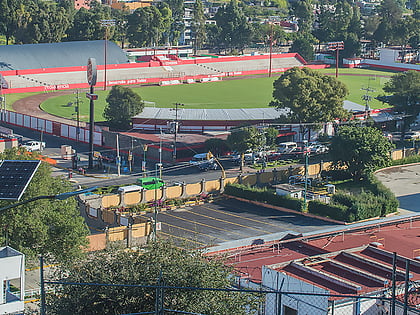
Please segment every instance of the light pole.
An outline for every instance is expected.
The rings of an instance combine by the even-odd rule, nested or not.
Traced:
[[[304,212],[308,211],[307,210],[307,191],[308,173],[308,156],[307,147],[308,141],[306,140],[304,140],[304,155],[305,159],[304,178],[305,181],[304,186]]]
[[[98,188],[98,186],[95,186],[90,188],[69,192],[63,193],[55,195],[47,195],[39,196],[29,199],[16,203],[0,208],[0,212],[28,203],[38,200],[44,199],[57,200],[64,200],[77,195],[85,193],[90,192]]]
[[[329,42],[328,45],[328,49],[336,52],[336,78],[338,78],[338,73],[339,55],[339,50],[343,50],[344,48],[344,42],[342,41],[338,41],[340,42]]]
[[[146,177],[146,153],[148,149],[148,145],[146,144],[144,144],[143,147],[143,160],[142,165],[143,177]]]
[[[115,26],[115,20],[113,19],[109,20],[105,20],[105,19],[100,21],[102,27],[105,27],[105,34],[104,53],[104,90],[108,89],[107,88],[107,47],[108,33],[109,27]]]
[[[90,86],[90,93],[85,94],[90,100],[90,107],[89,132],[89,161],[88,168],[93,170],[93,162],[94,140],[94,100],[97,99],[97,95],[94,94],[94,87],[97,81],[97,73],[96,58],[89,58],[87,68],[87,80]]]
[[[157,202],[158,204],[157,197],[157,183],[156,179],[158,174],[158,168],[161,169],[162,165],[163,164],[157,163],[155,165],[155,177],[154,181],[155,185],[154,190],[155,194],[154,217],[154,225],[153,229],[154,231],[153,236],[153,240],[156,241],[157,237],[157,228],[158,224],[157,223],[158,215],[158,211]]]
[[[179,106],[184,106],[184,104],[176,103],[175,104],[174,104],[176,108],[171,110],[175,110],[175,121],[174,138],[174,145],[173,156],[173,160],[174,164],[176,162],[177,152],[177,141],[178,123],[178,114]]]

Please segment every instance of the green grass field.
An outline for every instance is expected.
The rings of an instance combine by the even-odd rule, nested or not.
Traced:
[[[146,86],[132,89],[146,101],[155,103],[157,107],[173,107],[175,103],[182,103],[187,108],[203,108],[207,109],[218,108],[252,108],[267,107],[272,98],[273,82],[279,77],[232,80],[208,83],[188,84],[162,87],[158,86]],[[356,103],[363,104],[362,95],[366,92],[360,89],[368,87],[376,91],[371,93],[373,97],[384,93],[382,87],[389,78],[379,76],[391,76],[393,73],[364,69],[340,69],[338,73],[343,74],[338,78],[348,86],[350,93],[347,99]],[[52,114],[69,118],[76,118],[75,107],[66,105],[70,102],[75,102],[75,95],[66,95],[46,100],[41,105],[42,109]],[[103,120],[102,113],[106,103],[106,95],[110,92],[98,88],[96,92],[100,97],[95,103],[95,121]],[[80,118],[83,122],[88,120],[89,110],[89,100],[82,95],[80,107]],[[372,99],[370,106],[374,108],[385,107],[379,101]],[[322,73],[335,74],[335,69],[322,69]],[[346,74],[357,74],[365,76],[351,76]]]

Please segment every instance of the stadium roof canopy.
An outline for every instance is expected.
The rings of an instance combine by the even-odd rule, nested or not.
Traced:
[[[236,109],[188,109],[183,108],[179,109],[177,115],[178,120],[209,121],[237,121],[244,120],[244,121],[251,120],[270,120],[278,118],[282,112],[277,110],[274,108],[258,108]],[[144,118],[164,120],[174,120],[176,111],[170,108],[161,108],[145,107],[142,112],[133,118]]]
[[[95,41],[84,41],[53,43],[32,44],[16,45],[4,45],[0,46],[0,71],[13,70],[34,69],[64,67],[86,66],[89,57],[95,57],[98,65],[105,64],[104,59],[105,40],[97,40]],[[129,62],[125,53],[119,46],[112,42],[107,41],[107,64],[121,64]]]
[[[265,120],[271,120],[279,118],[282,114],[287,115],[287,109],[277,110],[273,107],[269,108],[222,109],[190,109],[182,108],[178,109],[177,119],[181,121],[232,121]],[[163,108],[145,107],[141,113],[132,118],[145,119],[170,120],[176,120],[176,111],[171,108]],[[365,111],[365,106],[349,101],[344,101],[343,107],[350,112]]]

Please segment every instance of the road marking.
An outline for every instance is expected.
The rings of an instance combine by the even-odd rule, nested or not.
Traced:
[[[277,228],[280,226],[271,223],[267,223],[263,221],[258,220],[249,218],[245,218],[239,215],[228,213],[225,212],[221,210],[214,209],[210,207],[201,205],[201,207],[217,212],[224,214],[228,214],[226,215],[236,217],[243,219],[256,222],[258,223],[262,223],[266,225],[270,225],[275,227]],[[294,217],[296,216],[291,216]]]
[[[192,222],[195,224],[197,224],[212,228],[212,229],[216,229],[220,230],[234,234],[241,236],[247,235],[248,234],[242,233],[234,232],[230,230],[225,229],[218,227],[209,225],[204,223],[198,222],[194,222],[190,220],[180,217],[172,215],[168,213],[166,213],[164,214],[175,218],[178,219],[190,222]],[[187,209],[186,211],[188,211]]]
[[[190,232],[194,232],[192,233],[203,235],[208,237],[213,238],[219,239],[224,241],[228,241],[228,240],[218,237],[203,233],[198,232],[193,230],[188,229],[176,226],[177,225],[168,224],[170,223],[163,222],[163,225],[167,225],[178,229],[184,230]]]
[[[187,210],[187,212],[189,212],[198,216],[200,216],[212,219],[213,220],[219,221],[230,224],[242,227],[249,229],[254,229],[252,230],[267,232],[263,229],[260,229],[249,226],[244,225],[237,223],[232,222],[221,219],[220,219],[197,213]]]
[[[182,239],[187,241],[196,243],[200,244],[204,246],[208,246],[206,244],[198,241],[193,240],[179,236],[177,236],[163,232],[160,231],[158,234],[162,234],[166,235],[170,237]]]

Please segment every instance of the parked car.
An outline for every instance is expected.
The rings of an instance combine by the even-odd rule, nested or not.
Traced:
[[[42,151],[46,146],[45,142],[37,141],[27,141],[21,146],[24,148],[28,151],[32,152],[33,151]]]
[[[295,142],[284,142],[279,144],[277,152],[282,153],[288,153],[297,147],[297,143]]]
[[[420,131],[413,131],[405,133],[404,139],[407,140],[415,140],[420,139]]]
[[[300,159],[304,157],[306,153],[307,154],[310,155],[310,151],[307,147],[305,151],[305,149],[301,147],[296,147],[289,152],[287,153],[283,153],[282,156],[283,159]]]
[[[325,145],[321,144],[316,144],[309,146],[310,154],[322,154],[327,153],[329,148]]]
[[[213,161],[206,161],[208,162],[203,162],[199,164],[197,164],[198,169],[201,171],[203,171],[216,170],[218,167],[217,163],[216,163]]]

